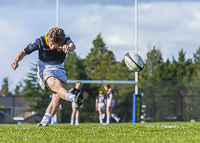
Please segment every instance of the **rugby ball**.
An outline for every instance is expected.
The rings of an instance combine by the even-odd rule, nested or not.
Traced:
[[[143,70],[144,66],[144,63],[141,57],[137,54],[133,52],[130,52],[126,53],[126,54],[124,58],[126,66],[131,70],[135,72],[139,72]]]

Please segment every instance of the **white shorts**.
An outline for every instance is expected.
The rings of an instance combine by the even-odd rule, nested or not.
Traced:
[[[72,102],[72,108],[74,108],[79,107],[76,103]],[[83,108],[83,103],[80,107],[81,108]]]
[[[105,103],[98,103],[98,111],[105,111]]]
[[[111,103],[111,107],[114,107],[115,103],[114,99],[112,99],[112,103],[110,99],[109,97],[107,100],[107,107],[110,103],[110,101]]]
[[[50,65],[45,63],[40,60],[38,60],[38,64],[37,69],[38,69],[37,74],[39,83],[42,89],[46,89],[46,83],[45,83],[48,78],[52,76],[57,78],[63,82],[67,84],[67,80],[66,73],[64,69],[64,61],[62,64],[58,65]]]

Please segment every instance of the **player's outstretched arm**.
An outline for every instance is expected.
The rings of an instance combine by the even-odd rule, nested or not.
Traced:
[[[18,66],[18,62],[22,60],[27,54],[26,53],[24,50],[21,50],[17,55],[11,64],[11,66],[15,71],[16,67],[17,69],[19,65]]]

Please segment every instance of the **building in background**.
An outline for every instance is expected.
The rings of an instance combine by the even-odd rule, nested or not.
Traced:
[[[27,101],[26,101],[20,97],[10,96],[1,96],[0,99],[0,123],[15,123],[19,122],[18,120],[14,120],[13,117],[23,117],[24,120],[23,121],[27,123],[34,123],[36,121],[41,119],[37,113],[30,111],[31,110],[29,105]]]

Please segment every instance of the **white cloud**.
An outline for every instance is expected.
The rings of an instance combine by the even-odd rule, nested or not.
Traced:
[[[151,49],[154,45],[160,47],[163,54],[164,61],[165,59],[170,58],[174,55],[176,59],[179,51],[183,48],[187,53],[187,58],[192,58],[192,54],[198,47],[200,43],[197,37],[199,36],[200,30],[198,25],[199,21],[199,8],[200,3],[190,2],[184,2],[180,3],[176,2],[171,3],[169,2],[161,2],[157,3],[155,2],[153,3],[140,3],[138,6],[138,40],[139,54],[144,58],[146,58],[146,54],[150,48],[148,46],[151,42]],[[77,52],[84,57],[85,53],[86,53],[85,49],[92,46],[91,43],[91,39],[93,40],[97,34],[102,33],[102,36],[109,49],[113,51],[117,58],[119,60],[123,59],[124,54],[128,51],[134,51],[135,38],[134,21],[134,6],[111,6],[89,5],[90,6],[78,8],[85,13],[71,13],[70,16],[66,13],[66,16],[71,18],[69,29],[72,33],[78,29],[79,33],[78,32],[76,37],[82,39],[77,41],[77,46],[82,48],[77,50]],[[72,11],[72,9],[68,8],[68,11]],[[91,46],[86,46],[89,44]],[[66,25],[66,29],[68,28]],[[83,41],[85,41],[85,45]]]
[[[139,45],[142,46],[147,40],[154,44],[158,42],[161,44],[164,59],[169,58],[173,55],[177,58],[179,52],[182,47],[186,53],[187,58],[192,58],[192,53],[196,51],[200,44],[200,41],[196,38],[200,36],[200,31],[199,27],[195,26],[192,26],[191,23],[195,23],[195,24],[199,22],[199,17],[195,16],[195,13],[199,13],[200,11],[198,7],[200,6],[200,3],[191,3],[187,2],[181,3],[172,3],[167,2],[163,3],[155,3],[151,4],[151,8],[149,8],[146,12],[139,15],[140,19],[139,17],[139,32],[140,34],[139,39],[141,39]],[[141,4],[139,13],[143,10]],[[145,39],[141,38],[145,36]]]

